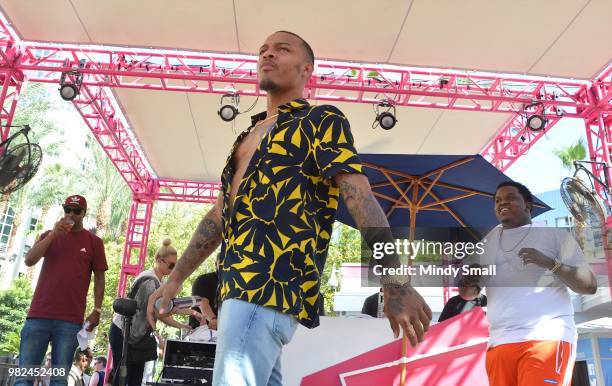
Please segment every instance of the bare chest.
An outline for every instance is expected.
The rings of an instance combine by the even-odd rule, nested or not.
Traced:
[[[239,185],[243,178],[247,168],[253,156],[261,141],[264,131],[259,128],[257,128],[247,135],[238,146],[234,153],[231,161],[234,169],[233,177],[231,182],[230,195],[230,210],[232,209]]]

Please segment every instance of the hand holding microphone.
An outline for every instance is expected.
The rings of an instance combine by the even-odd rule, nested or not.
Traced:
[[[191,308],[199,305],[202,298],[199,296],[191,296],[187,297],[180,297],[169,300],[166,304],[162,304],[162,298],[158,298],[155,302],[154,308],[159,312],[161,308],[166,312],[173,312],[177,310]]]

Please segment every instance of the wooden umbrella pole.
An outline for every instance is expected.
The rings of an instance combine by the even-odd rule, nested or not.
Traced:
[[[412,204],[410,210],[410,222],[409,235],[410,255],[407,262],[411,266],[411,257],[413,257],[412,243],[414,240],[416,228],[416,217],[418,212],[418,208],[415,204],[416,200],[418,196],[418,186],[419,185],[415,184],[413,190],[413,199]],[[400,386],[405,386],[407,379],[407,365],[404,361],[401,365],[400,380]],[[405,331],[402,338],[402,358],[406,357],[407,351],[408,340]]]
[[[400,382],[400,386],[405,386],[406,384],[407,378],[406,380],[407,364],[403,361],[401,365]],[[408,342],[406,334],[404,332],[402,340],[402,358],[406,357],[407,353],[407,346]]]

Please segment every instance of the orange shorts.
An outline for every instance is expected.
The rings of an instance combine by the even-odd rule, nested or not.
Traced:
[[[563,386],[570,385],[575,358],[574,345],[564,341],[528,341],[517,343],[504,344],[488,349],[486,357],[486,368],[491,386]]]

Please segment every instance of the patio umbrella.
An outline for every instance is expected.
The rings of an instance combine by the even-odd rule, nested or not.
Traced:
[[[444,228],[468,228],[473,239],[479,239],[498,223],[493,210],[494,204],[493,199],[496,187],[499,183],[512,180],[479,155],[411,155],[389,154],[360,154],[365,173],[369,179],[374,194],[386,215],[391,227],[403,227],[411,240],[417,233],[417,227],[428,235],[427,240],[447,240],[448,233],[438,231]],[[341,199],[336,219],[350,226],[356,227],[343,201]],[[550,209],[546,204],[535,197],[532,218]]]

